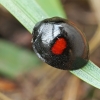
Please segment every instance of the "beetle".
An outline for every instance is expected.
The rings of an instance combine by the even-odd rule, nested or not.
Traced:
[[[48,64],[56,68],[62,69],[65,70],[75,70],[81,68],[87,64],[89,59],[89,48],[88,43],[84,34],[84,33],[79,30],[71,21],[58,17],[54,17],[52,18],[48,18],[43,20],[39,22],[34,26],[32,34],[33,36],[33,42],[32,46],[35,52],[39,58]]]

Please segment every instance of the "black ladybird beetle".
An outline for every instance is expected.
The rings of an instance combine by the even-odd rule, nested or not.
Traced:
[[[34,28],[33,31],[32,36],[33,34],[33,48],[35,52],[38,56],[41,59],[48,64],[52,66],[60,69],[69,70],[73,70],[81,68],[85,65],[87,64],[89,58],[88,57],[89,50],[88,48],[88,44],[84,35],[73,23],[65,19],[57,17],[53,17],[53,18],[44,19],[44,20],[37,23]]]

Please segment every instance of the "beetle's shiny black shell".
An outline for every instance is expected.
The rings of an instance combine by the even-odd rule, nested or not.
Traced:
[[[49,18],[37,23],[34,28],[33,31],[33,48],[35,52],[38,56],[40,58],[45,62],[52,66],[60,69],[69,70],[79,69],[80,68],[87,64],[88,60],[88,55],[89,51],[88,48],[88,44],[84,35],[80,30],[69,21],[58,17],[52,17],[54,18]],[[64,38],[66,41],[68,45],[66,49],[64,50],[62,54],[59,55],[53,54],[51,50],[52,46],[58,38]]]

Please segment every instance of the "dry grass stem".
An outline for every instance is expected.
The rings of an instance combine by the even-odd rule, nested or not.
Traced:
[[[13,100],[9,98],[8,97],[1,93],[0,94],[0,100]]]
[[[80,80],[76,77],[72,75],[69,80],[65,87],[64,93],[63,100],[77,100],[78,88],[79,88]]]
[[[92,39],[91,39],[89,43],[90,47],[90,53],[94,53],[92,52],[96,50],[94,49],[98,49],[97,48],[100,44],[100,0],[89,0],[91,7],[94,11],[97,18],[98,23],[98,27],[96,32]]]

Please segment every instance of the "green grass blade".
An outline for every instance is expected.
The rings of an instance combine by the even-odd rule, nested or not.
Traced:
[[[44,5],[46,1],[47,2],[46,7],[42,7],[44,6],[42,2],[42,0],[37,0],[38,4],[34,1],[36,0],[29,0],[31,1],[25,0],[2,0],[0,1],[3,6],[11,13],[31,32],[32,32],[32,30],[34,26],[35,23],[43,19],[48,17],[49,14],[49,18],[51,16],[59,16],[66,17],[61,13],[63,13],[62,10],[58,10],[61,9],[57,7],[59,6],[55,5],[53,5],[53,3],[55,4],[56,1],[54,0],[44,0]],[[70,72],[72,73],[81,79],[95,87],[100,89],[100,77],[99,72],[100,74],[100,68],[99,68],[94,64],[90,61],[89,62],[89,63],[81,69],[73,71]],[[54,10],[50,10],[50,9],[52,6],[52,9],[56,9]],[[40,5],[40,6],[38,5],[39,3]],[[50,4],[51,6],[50,8]]]
[[[15,46],[7,41],[8,42],[1,40],[0,41],[0,73],[1,73],[5,76],[10,78],[14,78],[24,73],[33,68],[35,68],[40,64],[39,61],[39,60],[36,55],[29,51],[24,49],[19,48]]]
[[[32,33],[33,28],[36,23],[36,22],[48,17],[47,15],[35,1],[36,0],[29,0],[31,1],[25,0],[0,0],[0,2],[13,16],[17,19],[18,19],[21,24],[31,33]]]
[[[76,76],[88,83],[94,86],[95,87],[100,89],[100,68],[96,66],[93,62],[89,61],[87,65],[80,69],[72,71],[70,72],[72,73]]]
[[[51,17],[58,16],[63,18],[67,18],[65,16],[65,14],[60,3],[60,0],[36,0],[36,1],[47,14]]]

